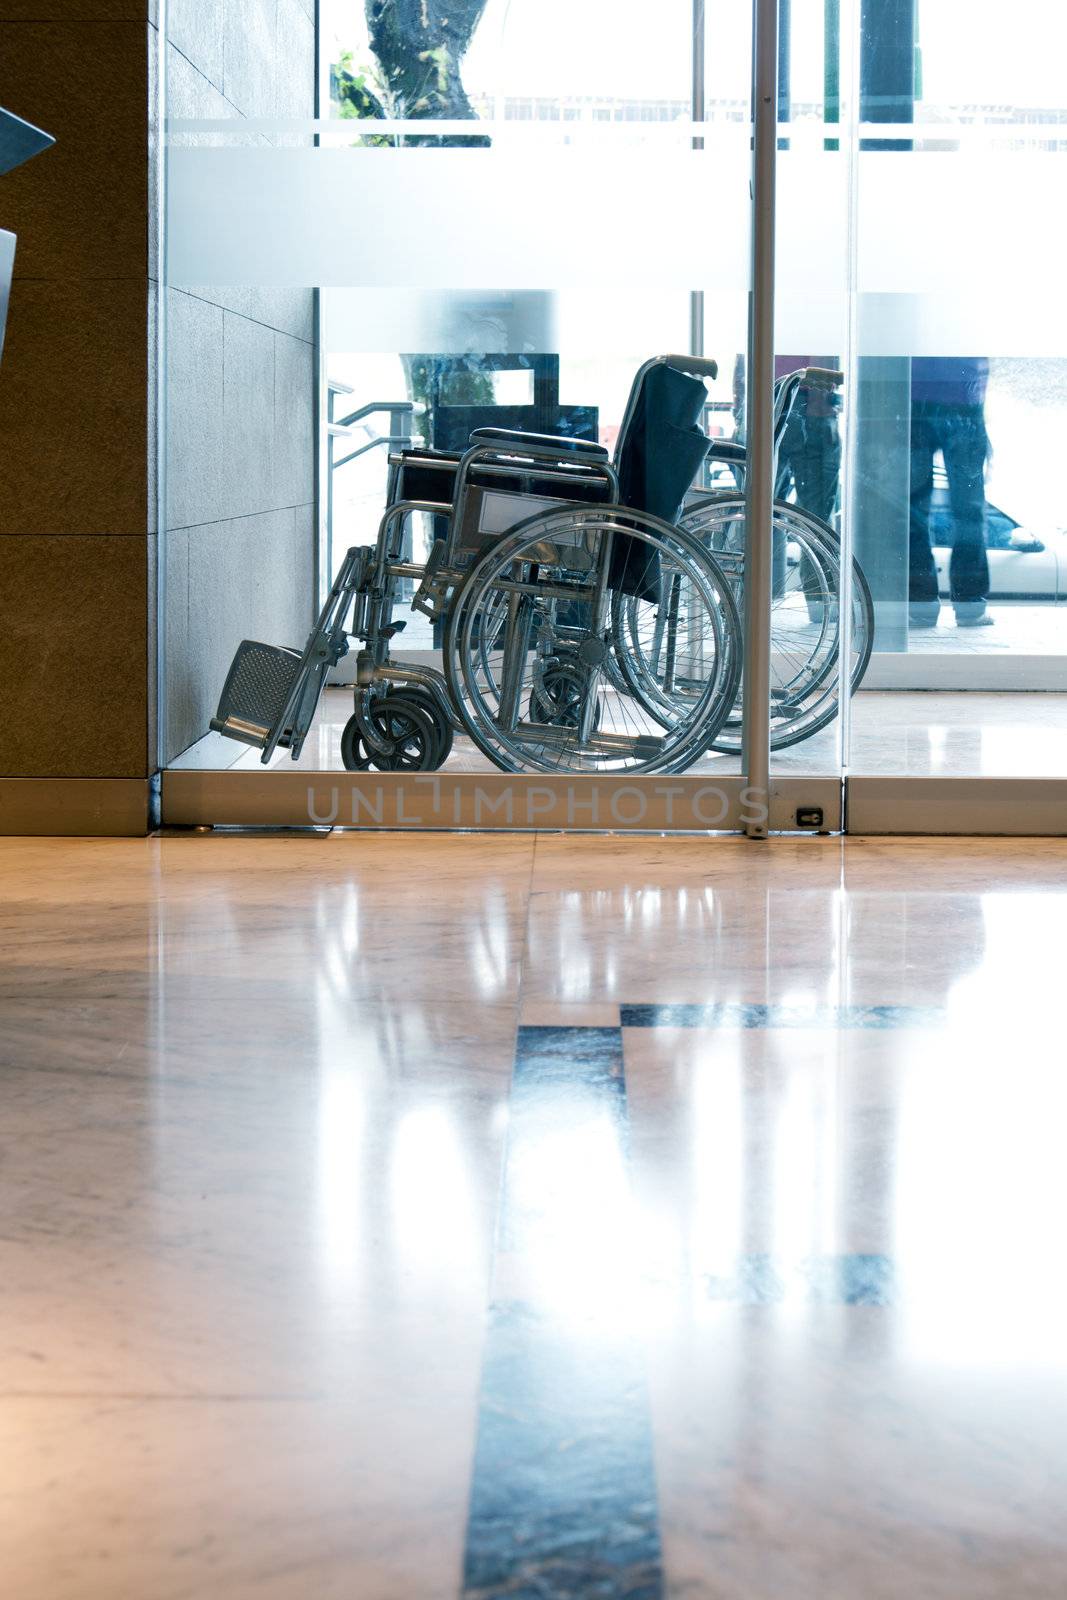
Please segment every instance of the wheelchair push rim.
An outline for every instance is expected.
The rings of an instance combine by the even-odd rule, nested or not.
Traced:
[[[494,764],[508,771],[638,773],[682,770],[703,754],[733,702],[739,671],[739,621],[729,586],[713,559],[685,533],[648,515],[608,505],[537,514],[482,551],[452,603],[445,645],[445,667],[451,694],[467,732]],[[633,695],[611,652],[612,554],[619,537],[637,541],[646,557],[658,556],[661,573],[683,572],[695,603],[687,648],[702,655],[704,670],[696,690],[679,698],[668,717],[655,720]],[[566,714],[553,725],[543,721],[547,662],[549,673],[576,686]],[[599,602],[600,623],[592,621]]]

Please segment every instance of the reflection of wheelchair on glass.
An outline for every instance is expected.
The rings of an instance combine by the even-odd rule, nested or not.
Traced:
[[[741,665],[740,598],[745,510],[737,490],[691,495],[680,521],[678,513],[709,446],[697,423],[706,399],[701,376],[715,376],[715,362],[673,355],[646,362],[634,381],[613,462],[597,444],[493,429],[477,429],[463,455],[410,449],[391,459],[388,503],[375,547],[349,549],[304,652],[245,641],[237,650],[212,728],[260,748],[265,763],[280,746],[298,757],[328,672],[348,649],[348,633],[359,639],[354,714],[342,736],[342,759],[349,770],[435,770],[448,758],[454,731],[464,731],[497,766],[509,771],[650,773],[682,771],[710,748],[735,749]],[[804,735],[833,715],[836,699],[838,565],[835,534],[793,508],[778,508],[775,519],[785,518],[810,632],[802,661],[789,640],[790,691],[778,722],[796,717]],[[405,624],[392,618],[403,583],[418,583],[411,604],[444,628],[443,669],[390,659],[391,641]],[[406,524],[420,512],[448,520],[425,565],[403,559]],[[785,416],[794,387],[778,395]]]
[[[771,748],[781,749],[804,740],[827,725],[837,714],[839,693],[838,670],[842,578],[839,537],[832,527],[796,505],[776,500],[773,512],[774,575],[771,608]],[[679,522],[714,554],[730,582],[740,610],[742,603],[745,536],[744,475],[746,448],[733,441],[712,440],[708,453],[709,479],[717,467],[730,474],[730,487],[691,492]],[[874,629],[873,601],[861,567],[852,560],[850,590],[849,674],[852,693],[860,684],[870,659]],[[775,385],[774,432],[775,468],[793,405],[801,388],[837,388],[843,380],[840,372],[808,367],[782,377]],[[716,750],[733,753],[741,749],[741,695],[712,744]]]

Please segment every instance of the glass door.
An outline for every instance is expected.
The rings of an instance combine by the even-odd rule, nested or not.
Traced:
[[[319,6],[315,58],[295,0],[270,37],[171,35],[168,46],[166,632],[164,814],[174,821],[302,821],[309,824],[737,828],[747,822],[739,730],[744,560],[738,560],[739,424],[747,344],[751,218],[751,6],[634,0],[507,0]],[[794,826],[796,808],[786,796],[775,825]]]
[[[812,362],[841,368],[845,380],[833,396],[802,382],[779,441],[777,518],[772,645],[772,769],[777,775],[845,773],[854,831],[1063,831],[1067,813],[1058,781],[1067,777],[1067,638],[1057,442],[1064,424],[1064,317],[1058,279],[1067,108],[1054,69],[1063,27],[1052,9],[1030,0],[1016,8],[940,0],[780,0],[776,367],[780,375]],[[824,674],[828,615],[842,638],[835,673]],[[829,525],[830,561],[820,559],[813,518]]]
[[[1067,815],[1067,643],[1059,443],[1067,416],[1067,339],[1058,263],[1062,249],[1067,115],[1062,76],[1055,68],[1066,27],[1056,8],[1031,0],[1006,8],[989,0],[866,0],[855,9],[854,244],[856,298],[851,373],[855,404],[847,523],[874,602],[873,654],[853,707],[848,752],[851,827],[931,830],[1062,831]]]

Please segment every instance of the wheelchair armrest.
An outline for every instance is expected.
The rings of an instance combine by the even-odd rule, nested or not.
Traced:
[[[460,453],[440,450],[424,446],[416,446],[393,453],[390,457],[391,464],[406,462],[429,465],[441,464],[446,465],[457,465],[460,459]]]
[[[747,451],[744,445],[732,440],[711,439],[708,455],[710,459],[723,461],[742,466],[747,465]]]
[[[536,433],[492,427],[483,427],[474,430],[470,436],[470,443],[513,444],[519,447],[528,446],[550,447],[558,452],[578,455],[592,460],[603,461],[608,459],[608,450],[596,442],[572,437],[541,435]]]

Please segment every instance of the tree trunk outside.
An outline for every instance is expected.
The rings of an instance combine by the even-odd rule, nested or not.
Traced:
[[[369,39],[397,116],[407,119],[474,119],[475,115],[461,80],[462,61],[488,0],[365,0]],[[489,139],[483,135],[446,135],[410,141],[430,145],[488,145]]]

